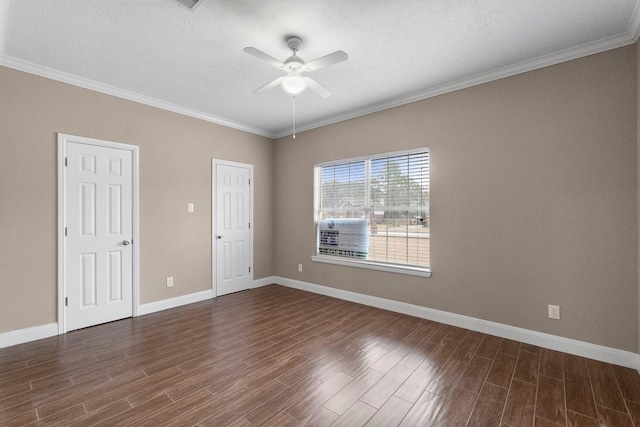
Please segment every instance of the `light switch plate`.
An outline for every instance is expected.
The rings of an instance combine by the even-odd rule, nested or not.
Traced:
[[[194,211],[194,203],[188,203],[188,211],[189,213],[193,213]]]

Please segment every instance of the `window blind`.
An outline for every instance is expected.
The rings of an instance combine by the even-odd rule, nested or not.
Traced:
[[[429,267],[429,153],[427,147],[415,151],[390,153],[362,158],[344,160],[316,166],[316,215],[318,231],[317,254],[365,259],[369,261],[404,265],[416,267]]]

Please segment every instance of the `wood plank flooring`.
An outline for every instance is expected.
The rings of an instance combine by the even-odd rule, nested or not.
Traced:
[[[137,426],[410,426],[640,426],[640,376],[636,371],[429,321],[273,285],[145,316],[115,322],[0,350],[0,425]]]

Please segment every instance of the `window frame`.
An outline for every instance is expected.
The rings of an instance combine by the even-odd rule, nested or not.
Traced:
[[[385,157],[389,158],[424,152],[430,155],[429,147],[424,146],[405,150],[381,153],[323,162],[314,165],[314,186],[313,190],[314,204],[315,253],[311,258],[313,262],[323,263],[360,268],[431,278],[431,266],[420,266],[366,259],[353,258],[344,256],[319,254],[319,224],[321,213],[321,193],[322,167],[335,166],[351,163],[365,161],[366,178],[367,184],[371,178],[369,167],[371,160],[378,160]],[[375,209],[370,205],[368,185],[365,185],[365,211]],[[430,205],[430,197],[426,205],[428,213]],[[430,156],[429,158],[429,178],[430,182]],[[429,227],[431,227],[431,222],[429,218]],[[356,206],[354,210],[360,210]]]

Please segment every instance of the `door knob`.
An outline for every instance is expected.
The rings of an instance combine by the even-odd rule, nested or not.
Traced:
[[[218,240],[219,239],[222,239],[223,237],[223,235],[217,235]]]
[[[125,246],[130,244],[130,241],[126,240],[125,239],[122,243],[124,246],[125,244]]]

